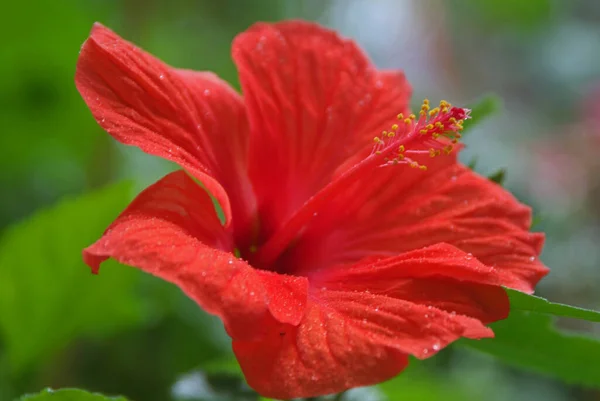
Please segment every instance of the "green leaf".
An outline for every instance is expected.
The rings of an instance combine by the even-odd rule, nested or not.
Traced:
[[[477,341],[460,340],[462,344],[488,354],[492,355],[509,364],[552,376],[571,384],[600,387],[600,342],[591,338],[563,333],[558,331],[553,327],[551,317],[536,313],[513,309],[508,319],[491,324],[496,338]],[[531,303],[524,303],[530,307],[537,306],[539,301]],[[547,306],[542,308],[551,308]]]
[[[58,390],[46,389],[37,394],[26,395],[20,398],[19,401],[127,401],[127,399],[123,397],[109,397],[96,393],[90,393],[86,391],[77,389],[62,389]]]
[[[491,325],[495,333],[495,338],[478,341],[461,341],[462,344],[497,357],[508,363],[550,375],[569,383],[600,387],[600,366],[596,361],[600,360],[600,341],[592,338],[558,331],[552,325],[552,315],[586,320],[593,322],[600,322],[600,312],[552,302],[543,298],[507,289],[511,305],[511,312],[509,318]]]
[[[475,169],[477,165],[477,160],[478,162],[477,156],[473,156],[471,160],[468,164],[467,167],[472,170],[476,170]]]
[[[99,336],[108,335],[138,322],[142,316],[140,300],[135,296],[134,288],[139,277],[137,270],[129,268],[115,268],[116,263],[108,263],[99,276],[92,275],[82,261],[81,250],[98,239],[108,224],[127,204],[130,198],[130,186],[122,184],[97,191],[75,199],[64,200],[50,209],[44,210],[7,229],[0,241],[0,334],[6,345],[5,357],[14,374],[34,362],[41,363],[40,359],[60,350],[74,340],[83,336]]]
[[[487,178],[496,183],[500,185],[503,185],[506,175],[506,170],[504,169],[500,169],[493,173]]]
[[[541,223],[543,219],[542,215],[538,214],[534,212],[534,215],[533,215],[530,229],[534,229],[535,228]]]
[[[455,0],[450,2],[449,9],[454,15],[460,18],[459,23],[467,19],[471,25],[470,29],[477,27],[485,32],[510,31],[512,35],[519,34],[524,35],[533,32],[550,23],[555,15],[560,15],[561,3],[550,0],[529,0],[525,1],[515,0],[488,0],[484,1],[474,0]]]
[[[464,121],[463,126],[464,127],[463,134],[466,134],[470,130],[487,118],[500,110],[502,106],[502,100],[497,96],[493,94],[489,94],[479,99],[466,107],[472,110],[470,114],[471,118]]]
[[[389,401],[401,400],[422,401],[436,400],[455,401],[460,401],[476,399],[482,399],[486,396],[482,390],[480,395],[480,393],[471,389],[466,381],[461,382],[453,379],[446,374],[435,373],[431,366],[437,362],[434,359],[426,361],[412,360],[406,370],[394,378],[377,386],[383,393]]]
[[[581,319],[593,322],[600,322],[600,312],[577,307],[558,303],[551,302],[543,298],[532,295],[525,294],[511,289],[506,289],[510,299],[511,310],[527,311],[541,314],[545,314]]]

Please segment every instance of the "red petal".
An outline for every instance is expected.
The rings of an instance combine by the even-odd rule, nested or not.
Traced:
[[[350,388],[378,383],[394,377],[408,365],[408,356],[390,347],[371,341],[360,333],[354,325],[355,321],[349,321],[333,308],[322,308],[314,301],[308,300],[305,318],[298,327],[281,326],[272,328],[270,336],[256,341],[233,341],[233,349],[249,385],[263,396],[278,399],[287,399],[316,396],[340,392]]]
[[[241,96],[213,74],[174,69],[136,47],[100,24],[95,24],[89,37],[81,49],[75,79],[77,87],[99,124],[116,139],[124,144],[137,146],[145,152],[174,161],[192,173],[219,201],[225,212],[227,223],[231,218],[231,208],[236,209],[236,218],[244,219],[249,213],[253,198],[246,176],[248,126]]]
[[[537,259],[541,251],[543,234],[529,232],[531,213],[529,208],[521,204],[506,190],[457,163],[454,156],[440,156],[433,159],[427,158],[418,161],[429,166],[426,172],[404,166],[392,166],[377,168],[344,190],[319,213],[298,243],[290,259],[296,261],[295,273],[302,273],[303,266],[313,269],[339,263],[351,263],[369,256],[389,256],[443,242],[451,244],[473,255],[486,265],[503,272],[500,284],[531,293],[536,284],[549,270]],[[324,239],[322,232],[332,233]]]
[[[250,119],[252,134],[249,165],[251,178],[256,190],[259,208],[262,212],[262,236],[264,240],[297,208],[330,180],[336,168],[358,150],[372,143],[372,137],[377,134],[387,125],[392,124],[397,113],[406,111],[410,90],[402,73],[378,73],[352,41],[342,39],[334,32],[308,22],[287,22],[272,25],[258,24],[236,38],[233,45],[233,56],[238,68]]]
[[[448,313],[435,308],[404,301],[385,296],[358,292],[316,290],[311,293],[304,318],[298,327],[274,330],[272,336],[258,341],[234,341],[233,348],[249,385],[265,396],[280,399],[315,396],[338,392],[355,387],[376,384],[397,375],[408,364],[407,353],[423,358],[431,356],[451,342],[462,336],[477,338],[494,336],[492,332],[475,319]]]
[[[181,170],[168,175],[142,192],[120,216],[111,225],[100,240],[84,250],[84,260],[97,273],[101,262],[111,257],[122,263],[134,266],[177,285],[208,312],[220,316],[232,338],[248,339],[263,335],[267,322],[273,321],[273,317],[283,323],[298,324],[304,313],[308,284],[305,278],[286,276],[256,270],[231,254],[232,240],[220,223],[209,195]]]
[[[344,265],[327,269],[313,275],[311,281],[317,286],[324,286],[329,289],[351,291],[360,291],[367,290],[372,293],[390,296],[424,305],[430,305],[451,313],[456,313],[472,317],[487,323],[503,319],[508,316],[509,308],[508,296],[500,286],[513,279],[506,271],[487,267],[475,258],[449,244],[438,244],[433,246],[374,261],[363,261],[351,266]]]
[[[460,337],[477,338],[493,337],[493,332],[483,324],[508,317],[509,308],[508,298],[504,290],[495,284],[501,281],[503,272],[491,269],[456,248],[445,243],[429,248],[375,261],[326,269],[309,277],[311,288],[305,316],[298,327],[281,325],[270,327],[266,338],[250,341],[234,341],[234,350],[250,385],[265,396],[281,399],[316,396],[341,391],[353,387],[375,384],[394,376],[406,366],[408,353],[420,358],[430,357]]]

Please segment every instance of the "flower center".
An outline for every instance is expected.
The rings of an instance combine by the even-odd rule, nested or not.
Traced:
[[[370,154],[332,181],[320,191],[312,197],[299,209],[252,255],[251,262],[257,266],[272,266],[302,231],[328,202],[351,183],[361,179],[374,169],[402,164],[425,171],[427,166],[416,162],[413,157],[417,155],[427,154],[431,157],[436,157],[443,154],[450,154],[461,135],[463,121],[469,118],[470,110],[451,106],[447,101],[441,101],[439,107],[430,109],[429,101],[424,99],[418,118],[412,114],[405,118],[401,113],[397,117],[399,121],[391,126],[390,131],[383,131],[380,136],[374,138],[375,143]]]

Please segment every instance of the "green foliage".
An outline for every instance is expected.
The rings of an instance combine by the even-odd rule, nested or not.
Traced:
[[[471,118],[464,121],[463,126],[464,127],[463,134],[467,134],[470,130],[492,115],[500,111],[502,107],[502,100],[497,95],[489,94],[480,98],[466,107],[471,110],[470,116]]]
[[[553,326],[551,315],[581,319],[594,322],[600,322],[600,312],[550,302],[543,298],[525,294],[512,290],[507,290],[511,303],[511,312],[508,318],[491,325],[495,333],[495,338],[478,341],[469,341],[463,340],[459,343],[496,357],[508,363],[555,377],[569,383],[600,387],[600,366],[597,362],[600,358],[600,341],[592,338],[560,332]]]
[[[10,195],[3,197],[0,209],[0,226],[27,215],[42,203],[46,204],[67,193],[78,193],[89,183],[107,183],[106,176],[113,170],[107,166],[100,169],[92,169],[87,166],[90,160],[104,161],[111,158],[108,153],[110,146],[109,137],[101,132],[75,88],[74,81],[75,68],[79,50],[95,20],[104,18],[110,8],[108,2],[88,2],[84,8],[79,0],[66,0],[60,8],[51,0],[36,1],[34,10],[27,4],[17,1],[3,4],[2,14],[11,18],[4,18],[0,27],[1,37],[11,37],[0,48],[0,120],[2,124],[0,144],[3,154],[0,158],[0,187]]]
[[[600,387],[600,342],[595,339],[563,333],[553,327],[551,317],[531,312],[514,310],[508,319],[495,323],[491,325],[496,335],[495,339],[486,339],[478,341],[465,341],[463,344],[498,358],[512,365],[553,376],[568,383],[589,386]]]
[[[585,320],[592,322],[600,322],[600,312],[563,304],[551,302],[543,298],[532,295],[525,294],[518,291],[507,289],[507,292],[509,296],[512,310],[526,311],[533,312],[540,314],[550,314],[550,315],[567,317]]]
[[[496,183],[502,186],[506,177],[506,170],[504,169],[500,169],[493,173],[487,178]]]
[[[421,361],[413,360],[409,366],[404,372],[393,379],[379,385],[378,387],[383,393],[389,401],[401,400],[420,401],[438,400],[453,401],[462,401],[472,399],[481,399],[486,394],[481,394],[475,393],[462,383],[457,383],[449,378],[432,372],[432,369],[427,369],[426,365],[430,365],[432,361]]]
[[[62,389],[58,390],[46,389],[37,394],[26,395],[20,398],[19,401],[127,401],[127,399],[123,397],[109,397],[95,393],[90,393],[86,391],[77,389]]]
[[[485,1],[471,0],[451,0],[451,9],[459,12],[467,10],[478,17],[474,23],[480,25],[483,29],[490,30],[495,30],[510,29],[524,33],[538,29],[550,20],[557,12],[555,4],[552,0],[529,0],[525,1],[517,0],[489,0]]]
[[[133,269],[107,266],[99,276],[92,275],[82,261],[81,250],[98,239],[107,225],[128,203],[130,196],[130,186],[121,184],[86,194],[76,199],[65,200],[50,208],[39,212],[27,219],[7,229],[0,241],[0,334],[7,348],[6,356],[11,369],[16,372],[60,349],[82,335],[101,337],[133,324],[139,319],[141,305],[133,290],[139,274]]]

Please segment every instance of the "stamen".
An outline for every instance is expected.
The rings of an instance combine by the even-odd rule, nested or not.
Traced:
[[[418,119],[413,113],[407,118],[401,113],[396,117],[405,124],[392,124],[390,130],[383,131],[381,136],[374,139],[375,143],[372,154],[377,155],[385,155],[381,166],[394,165],[402,163],[426,171],[426,167],[422,166],[411,157],[424,152],[433,158],[443,154],[449,155],[462,135],[458,132],[463,129],[463,121],[469,118],[470,110],[451,106],[449,102],[442,100],[437,108],[430,109],[429,99],[425,99],[421,106]]]

